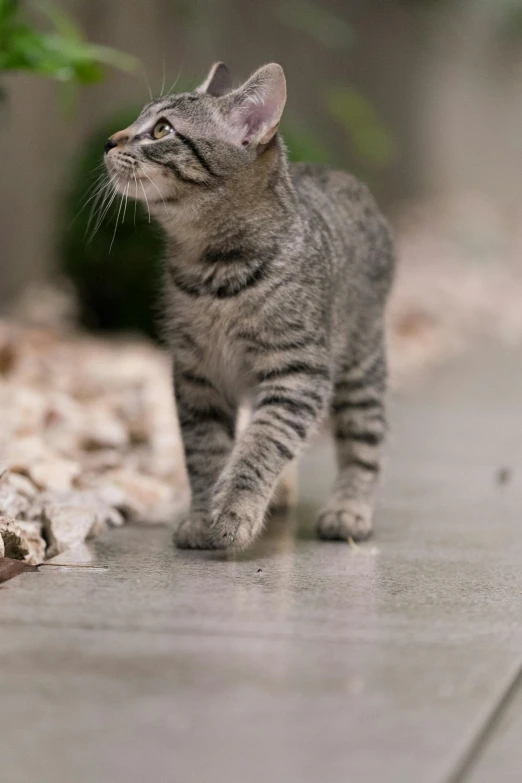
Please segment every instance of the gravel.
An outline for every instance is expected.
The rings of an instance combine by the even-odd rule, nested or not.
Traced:
[[[129,522],[150,523],[170,523],[187,503],[187,487],[180,438],[173,407],[169,361],[160,350],[142,340],[105,340],[48,328],[31,328],[5,321],[0,323],[0,540],[6,556],[22,558],[31,564],[43,561],[109,528]]]

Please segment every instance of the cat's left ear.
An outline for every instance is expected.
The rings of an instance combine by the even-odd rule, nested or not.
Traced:
[[[222,62],[216,62],[211,68],[205,80],[196,90],[197,93],[207,93],[215,97],[220,97],[224,95],[232,89],[232,78],[228,67]]]
[[[229,110],[229,131],[232,141],[239,146],[246,146],[251,143],[266,144],[271,140],[277,131],[286,101],[286,82],[284,72],[281,66],[275,63],[271,63],[260,68],[239,88],[225,97]]]

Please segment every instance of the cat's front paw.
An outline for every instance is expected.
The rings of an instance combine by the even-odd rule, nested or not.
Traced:
[[[218,502],[214,505],[211,518],[210,532],[213,548],[222,549],[245,549],[253,542],[260,532],[263,526],[263,513],[259,513],[252,509],[249,504],[237,500],[232,502]]]
[[[320,538],[327,540],[360,541],[366,539],[373,533],[373,509],[370,503],[353,499],[332,502],[320,515],[317,521],[317,533]]]
[[[177,547],[183,549],[209,549],[214,548],[212,544],[212,539],[210,535],[210,520],[207,514],[199,512],[192,512],[186,518],[181,521],[174,534],[174,541]]]

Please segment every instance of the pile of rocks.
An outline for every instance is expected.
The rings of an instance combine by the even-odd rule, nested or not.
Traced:
[[[175,420],[168,358],[156,348],[140,340],[104,340],[81,336],[66,336],[61,331],[28,328],[0,321],[0,553],[36,563],[65,550],[111,526],[122,525],[125,521],[154,522],[172,521],[186,502],[187,494],[179,432]]]
[[[388,328],[391,374],[394,385],[404,384],[413,376],[442,361],[466,350],[474,343],[498,340],[512,345],[522,343],[522,210],[520,205],[502,208],[482,197],[470,194],[443,201],[419,202],[402,209],[395,223],[398,264],[397,275],[388,311]]]

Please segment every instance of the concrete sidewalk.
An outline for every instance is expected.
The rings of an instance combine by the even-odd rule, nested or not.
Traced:
[[[123,528],[97,540],[86,549],[60,556],[102,568],[47,569],[12,580],[0,589],[0,783],[298,783],[509,783],[522,780],[522,693],[519,689],[522,667],[522,354],[488,349],[480,354],[462,359],[392,401],[392,434],[375,539],[359,548],[314,541],[311,524],[333,478],[330,446],[321,442],[311,447],[302,469],[302,503],[290,525],[276,519],[254,550],[237,557],[174,551],[166,528]]]

